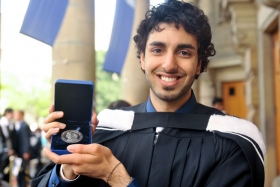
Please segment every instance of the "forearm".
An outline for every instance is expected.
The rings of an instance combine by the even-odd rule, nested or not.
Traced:
[[[132,179],[128,173],[127,172],[123,164],[121,163],[117,165],[116,166],[109,174],[106,182],[111,186],[114,187],[126,187],[130,183]]]
[[[131,183],[130,187],[138,187],[141,185],[138,185],[137,181],[135,181],[132,183],[131,184],[132,179],[126,170],[122,163],[118,163],[111,171],[103,181],[104,181],[113,187],[126,187]],[[76,175],[73,171],[70,166],[66,165],[62,165],[61,168],[59,175],[60,179],[64,179],[64,181],[69,181],[67,182],[73,181],[79,177],[79,175]]]

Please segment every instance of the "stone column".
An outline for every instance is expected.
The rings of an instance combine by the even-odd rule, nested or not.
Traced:
[[[1,63],[2,59],[2,49],[1,42],[2,44],[1,40],[2,36],[1,30],[2,31],[1,27],[2,23],[1,25],[2,19],[2,15],[0,11],[0,99],[2,95],[1,96],[2,89],[1,84],[2,86],[2,67],[1,69],[2,63],[1,65],[2,61]],[[2,111],[3,109],[3,107],[2,109],[0,105],[0,112],[4,112]],[[0,3],[1,5],[1,0]]]
[[[184,2],[192,3],[197,4],[197,2],[200,0],[181,0]]]
[[[258,81],[259,79],[257,71],[258,67],[258,62],[257,39],[257,9],[256,5],[252,2],[233,2],[228,5],[229,10],[231,13],[232,19],[231,23],[232,27],[233,38],[235,49],[239,54],[243,55],[244,59],[243,69],[246,75],[246,97],[247,105],[249,110],[248,112],[247,119],[252,122],[259,127],[259,102]]]
[[[141,69],[140,63],[140,59],[137,58],[137,50],[135,46],[135,44],[133,40],[133,36],[136,34],[136,30],[141,21],[144,17],[145,14],[149,7],[149,0],[136,0],[134,18],[134,22],[132,30],[131,39],[128,51],[124,65],[121,76],[122,76],[122,98],[127,101],[132,105],[140,103],[146,100],[148,96],[149,92],[149,90],[148,86],[146,82],[145,76]]]
[[[211,76],[208,70],[207,72],[203,72],[199,77],[199,83],[198,87],[199,91],[199,96],[197,96],[197,100],[201,103],[205,105],[210,106],[212,105],[212,101],[214,97],[214,93],[215,91],[213,85],[214,85],[211,79]],[[199,8],[202,9],[209,19],[209,22],[213,20],[214,20],[214,9],[213,2],[208,0],[200,0],[197,2],[193,1],[193,2],[198,3]]]
[[[52,83],[52,86],[57,79],[67,79],[86,80],[95,81],[95,51],[94,28],[94,0],[70,0],[62,25],[53,47]]]

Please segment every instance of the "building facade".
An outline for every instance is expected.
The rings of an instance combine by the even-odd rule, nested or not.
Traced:
[[[279,57],[280,51],[279,46],[280,0],[220,0],[210,1],[200,0],[196,2],[205,12],[208,16],[213,30],[213,43],[216,45],[217,55],[210,60],[208,71],[199,81],[198,91],[199,101],[207,105],[211,105],[209,98],[216,96],[220,96],[224,99],[225,109],[228,113],[251,121],[258,126],[263,135],[267,150],[265,161],[266,179],[265,186],[272,186],[277,177],[280,173],[280,75],[280,61]],[[204,92],[208,93],[207,96]]]

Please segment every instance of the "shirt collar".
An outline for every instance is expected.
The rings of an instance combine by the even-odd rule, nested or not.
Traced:
[[[196,106],[197,102],[194,94],[193,91],[192,91],[190,99],[183,105],[177,110],[174,112],[179,113],[188,113]],[[149,112],[156,112],[155,108],[154,107],[151,102],[150,98],[149,96],[146,106],[146,111]]]

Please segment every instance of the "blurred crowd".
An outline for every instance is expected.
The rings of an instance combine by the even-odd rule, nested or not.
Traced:
[[[25,114],[23,110],[15,110],[15,111],[11,108],[6,108],[4,113],[1,117],[0,122],[0,163],[0,186],[21,187],[25,187],[29,186],[30,179],[36,175],[36,173],[40,171],[44,164],[42,162],[41,157],[41,153],[43,145],[43,138],[41,129],[37,129],[33,132],[31,131],[29,126],[24,119],[24,114]]]

